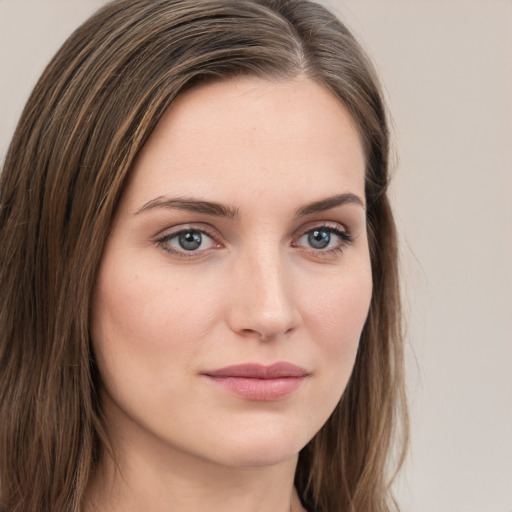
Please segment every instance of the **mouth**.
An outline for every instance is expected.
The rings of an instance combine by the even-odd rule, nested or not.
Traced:
[[[225,390],[248,400],[261,401],[275,401],[286,397],[296,391],[306,379],[309,374],[305,369],[287,362],[280,362],[267,366],[253,363],[230,366],[201,373],[213,383]]]

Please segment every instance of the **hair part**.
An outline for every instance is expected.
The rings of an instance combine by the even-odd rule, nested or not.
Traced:
[[[79,512],[88,483],[104,450],[109,450],[98,391],[100,381],[90,340],[89,311],[91,295],[103,248],[135,158],[165,111],[179,94],[199,83],[244,75],[274,80],[292,79],[304,75],[327,87],[346,105],[357,125],[365,148],[367,219],[372,266],[373,296],[350,382],[331,418],[300,454],[295,486],[305,506],[321,512],[390,511],[389,481],[386,470],[394,432],[400,424],[404,447],[407,430],[404,390],[396,232],[387,196],[389,137],[382,95],[372,65],[349,31],[327,10],[308,0],[120,0],[107,4],[73,33],[45,70],[26,105],[9,149],[0,183],[0,435],[0,505],[10,512]]]

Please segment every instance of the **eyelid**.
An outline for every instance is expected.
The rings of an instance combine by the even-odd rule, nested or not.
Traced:
[[[217,230],[210,225],[201,222],[197,223],[189,223],[185,222],[177,225],[167,227],[161,230],[155,235],[154,239],[168,237],[179,233],[185,231],[195,231],[204,233],[213,238],[221,238]]]
[[[343,224],[339,222],[331,221],[324,221],[320,220],[318,221],[313,221],[301,226],[300,228],[296,230],[292,238],[295,240],[299,238],[305,234],[313,230],[318,229],[324,228],[332,232],[337,232],[348,235],[348,236],[352,236],[351,232],[348,227]]]
[[[342,251],[345,247],[353,242],[355,237],[352,234],[347,227],[340,223],[329,221],[315,221],[301,227],[292,238],[292,246],[302,248],[311,253],[323,256],[332,255],[333,253]],[[296,244],[303,236],[312,231],[322,229],[339,237],[340,241],[336,246],[326,249],[316,249],[312,247],[307,247]]]
[[[218,240],[221,238],[218,232],[208,225],[200,223],[201,224],[182,224],[165,229],[159,232],[155,237],[154,243],[164,251],[182,258],[198,258],[214,249],[222,248],[223,244]],[[206,236],[211,239],[216,247],[209,248],[195,251],[188,251],[179,249],[169,245],[166,242],[184,232],[196,232]]]

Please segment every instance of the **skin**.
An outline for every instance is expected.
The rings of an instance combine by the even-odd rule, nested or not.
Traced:
[[[103,383],[102,395],[107,425],[120,471],[106,454],[88,495],[95,509],[112,511],[191,512],[286,512],[303,510],[292,486],[298,453],[325,423],[344,391],[352,369],[360,336],[368,311],[372,288],[364,205],[364,156],[357,129],[345,106],[322,86],[302,76],[292,81],[276,82],[245,78],[199,86],[181,95],[164,115],[137,159],[130,182],[123,197],[101,262],[92,303],[92,338]],[[308,374],[294,393],[274,401],[250,400],[227,391],[203,375],[205,371],[248,362],[267,365],[284,360],[306,369]],[[222,204],[228,211],[225,216],[162,204],[170,198],[182,201],[207,201]],[[352,201],[304,211],[308,205],[342,194],[353,194]],[[185,251],[176,233],[184,230],[201,239],[201,246]],[[312,247],[310,235],[315,227],[329,242],[325,248]]]

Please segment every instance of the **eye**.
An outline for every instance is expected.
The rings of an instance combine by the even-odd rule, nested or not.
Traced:
[[[327,252],[341,250],[344,246],[352,241],[352,237],[348,231],[344,230],[337,226],[324,226],[326,225],[316,227],[305,232],[295,241],[293,245],[310,248],[316,251]]]
[[[331,241],[331,233],[324,229],[320,230],[316,229],[309,232],[305,236],[307,239],[307,243],[312,247],[316,249],[324,249],[330,245]]]
[[[219,246],[209,234],[202,230],[189,228],[191,229],[182,229],[176,232],[168,234],[157,240],[157,244],[165,251],[180,256],[185,256],[203,252],[215,247]]]

